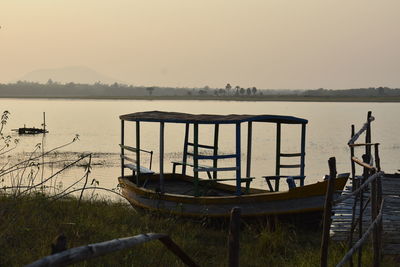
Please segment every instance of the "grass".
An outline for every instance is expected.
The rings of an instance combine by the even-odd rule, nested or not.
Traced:
[[[74,198],[52,201],[41,193],[19,199],[0,195],[0,266],[19,266],[27,264],[50,254],[50,245],[56,236],[62,232],[66,235],[68,242],[68,247],[75,247],[117,238],[152,232],[169,234],[174,241],[197,263],[201,266],[227,266],[227,240],[228,224],[224,222],[210,222],[206,220],[192,220],[137,211],[124,202],[112,202],[104,200],[90,201],[84,201],[78,207],[78,200]],[[274,231],[270,231],[268,225],[262,220],[249,222],[243,221],[243,229],[241,233],[240,258],[241,266],[319,266],[320,230],[295,227],[289,224],[279,223]],[[80,263],[79,266],[183,266],[183,264],[158,241],[153,241],[123,251],[109,254],[105,256]],[[330,266],[339,261],[345,252],[343,244],[331,243],[330,252]],[[371,254],[367,248],[364,253],[364,262],[370,266]],[[390,259],[386,259],[382,266],[396,266]]]

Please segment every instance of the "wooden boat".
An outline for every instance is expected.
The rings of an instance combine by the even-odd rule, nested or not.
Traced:
[[[201,217],[227,217],[233,207],[242,207],[242,216],[254,216],[296,214],[322,211],[327,187],[327,180],[304,186],[305,152],[305,136],[307,120],[289,116],[267,115],[197,115],[181,113],[153,111],[128,114],[120,116],[121,124],[121,174],[119,181],[122,193],[133,206],[161,212],[186,216]],[[263,176],[270,190],[251,188],[251,183],[255,178],[251,176],[252,123],[271,123],[276,124],[276,153],[275,176]],[[166,123],[178,123],[185,124],[185,136],[182,161],[173,162],[172,173],[164,173],[164,128]],[[140,137],[140,126],[142,122],[155,122],[160,124],[159,165],[159,173],[152,172],[151,167],[147,168],[141,165],[141,154],[148,153],[153,157],[153,152],[141,148]],[[292,153],[282,153],[281,148],[281,124],[296,124],[301,125],[300,152]],[[236,126],[235,153],[229,155],[221,153],[218,149],[219,133],[219,125],[232,124]],[[214,125],[214,145],[199,144],[199,125]],[[136,147],[129,146],[125,144],[125,122],[136,122]],[[241,146],[241,125],[247,123],[247,146],[245,175],[242,173],[241,164],[242,157]],[[348,174],[338,176],[335,180],[335,188],[339,191],[343,189],[348,178]],[[281,157],[298,158],[299,164],[281,164]],[[235,165],[231,167],[220,167],[218,162],[226,159],[234,159]],[[282,178],[287,178],[290,190],[280,192],[279,187]],[[297,169],[300,173],[294,176],[282,174],[285,169]],[[234,178],[219,178],[221,172],[234,172]],[[189,131],[191,125],[193,129],[193,141],[189,142]],[[193,168],[193,176],[187,175],[187,168]],[[176,171],[177,165],[182,167],[181,174]],[[132,170],[132,174],[125,174],[126,169]],[[201,178],[200,173],[208,174],[206,178]],[[201,149],[213,152],[202,154]],[[203,164],[204,160],[213,163],[208,165]],[[133,153],[134,157],[129,156],[128,153]],[[226,182],[233,182],[233,185]]]
[[[39,134],[47,133],[49,132],[45,129],[32,127],[33,128],[25,127],[21,127],[23,128],[13,129],[13,131],[19,132],[17,133],[21,135],[26,134],[30,135]]]
[[[23,127],[16,129],[12,129],[12,131],[18,132],[19,135],[27,135],[44,134],[49,132],[46,129],[46,123],[45,116],[45,112],[43,112],[43,125],[42,123],[43,128],[30,127],[26,127],[26,125]]]

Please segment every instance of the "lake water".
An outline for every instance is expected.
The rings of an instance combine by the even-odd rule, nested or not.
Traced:
[[[95,152],[98,165],[93,165],[93,170],[90,177],[99,181],[101,186],[109,188],[115,187],[120,173],[119,162],[120,124],[119,115],[129,113],[154,110],[182,112],[197,114],[205,113],[212,114],[273,114],[294,116],[308,119],[306,145],[306,183],[318,181],[325,174],[329,173],[327,161],[329,157],[336,156],[338,173],[350,171],[349,150],[346,144],[350,136],[350,126],[355,123],[357,131],[366,120],[367,111],[371,111],[376,119],[372,125],[372,141],[381,143],[381,164],[384,171],[393,172],[400,168],[400,104],[394,103],[333,103],[311,102],[287,102],[179,101],[109,100],[40,100],[0,99],[0,111],[9,110],[11,114],[5,132],[11,132],[11,129],[26,126],[40,127],[42,120],[42,112],[46,112],[46,124],[50,133],[45,136],[43,142],[47,150],[68,142],[78,133],[81,140],[60,150],[65,153],[76,154],[83,152]],[[261,175],[273,175],[275,171],[275,124],[255,123],[253,127],[253,158],[251,175],[256,177],[255,187],[266,187]],[[166,136],[165,151],[166,155],[165,168],[169,172],[172,167],[170,160],[178,160],[182,157],[184,125],[167,124],[165,131]],[[141,127],[141,148],[154,151],[153,169],[158,170],[158,157],[159,125],[155,123],[143,123]],[[300,152],[300,126],[282,126],[282,152]],[[234,126],[221,126],[220,135],[221,150],[225,153],[234,153]],[[42,135],[32,136],[19,136],[13,135],[21,140],[17,149],[12,152],[13,155],[31,152],[36,144],[42,142]],[[200,126],[200,143],[212,144],[213,129],[209,126]],[[126,144],[134,144],[134,123],[126,123]],[[66,173],[60,179],[66,184],[77,175],[77,169]],[[246,151],[246,135],[247,127],[243,124],[243,142],[242,152]],[[360,148],[357,154],[360,158],[363,150]],[[143,160],[148,161],[145,154]]]

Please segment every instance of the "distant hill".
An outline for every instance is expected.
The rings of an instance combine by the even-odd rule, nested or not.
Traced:
[[[21,77],[19,80],[24,81],[29,81],[33,82],[46,83],[50,79],[55,82],[68,83],[68,82],[81,83],[92,84],[96,82],[99,82],[107,84],[111,84],[116,82],[123,83],[123,82],[119,80],[100,73],[94,70],[84,66],[71,66],[67,67],[48,69],[41,69],[30,72]]]

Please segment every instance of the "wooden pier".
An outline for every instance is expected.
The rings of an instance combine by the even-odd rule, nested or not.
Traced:
[[[382,235],[383,248],[382,253],[385,255],[400,255],[400,174],[386,174],[381,178],[382,190],[382,197],[386,200],[383,207],[382,224],[383,228]],[[331,229],[330,234],[332,240],[347,242],[351,231],[352,219],[352,211],[355,197],[353,197],[337,205],[333,208],[334,214],[332,217]],[[362,229],[367,229],[371,222],[371,206],[368,204],[363,212]],[[365,190],[363,198],[364,200],[368,200],[371,196],[371,190]],[[358,203],[355,207],[356,220],[358,220],[361,212]],[[349,184],[346,188],[344,194],[350,194],[352,190],[352,186],[349,179]],[[355,237],[359,236],[358,226],[352,235]]]

